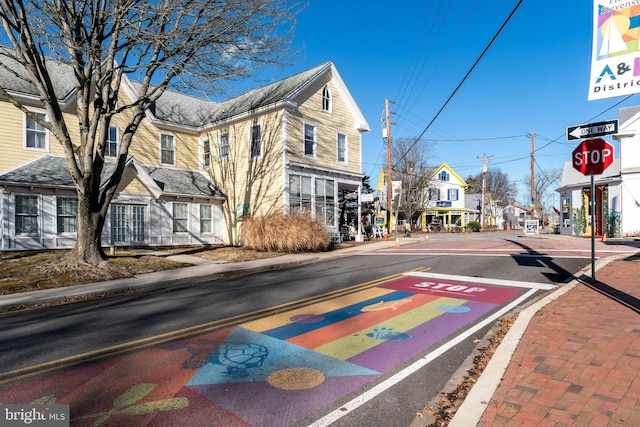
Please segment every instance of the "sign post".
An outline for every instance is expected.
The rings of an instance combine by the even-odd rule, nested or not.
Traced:
[[[592,279],[595,280],[595,188],[594,175],[603,173],[614,161],[614,147],[606,141],[599,138],[583,141],[572,151],[572,163],[573,167],[584,175],[590,175],[590,198],[591,234],[591,253]]]

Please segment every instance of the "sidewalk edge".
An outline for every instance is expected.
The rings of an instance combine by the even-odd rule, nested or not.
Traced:
[[[560,287],[554,292],[522,310],[478,379],[449,423],[447,427],[463,427],[476,426],[479,422],[499,385],[502,380],[514,353],[533,316],[544,307],[575,287],[580,282],[578,278],[589,273],[591,269],[591,264],[574,275],[574,279],[567,284]],[[596,271],[610,263],[625,256],[618,255],[596,260]]]

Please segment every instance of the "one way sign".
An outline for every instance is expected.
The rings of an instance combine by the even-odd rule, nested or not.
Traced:
[[[585,139],[612,134],[616,134],[618,131],[618,119],[608,121],[572,126],[567,127],[567,140]]]

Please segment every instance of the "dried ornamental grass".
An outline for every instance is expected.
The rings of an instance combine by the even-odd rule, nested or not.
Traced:
[[[330,244],[328,233],[319,223],[312,219],[309,213],[297,212],[289,215],[281,214],[272,214],[262,217],[252,217],[244,220],[242,226],[242,242],[244,247],[260,251],[271,251],[283,253],[315,252],[328,250]]]

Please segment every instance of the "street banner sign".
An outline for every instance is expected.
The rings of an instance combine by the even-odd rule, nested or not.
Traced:
[[[638,47],[640,36],[638,31],[637,22],[640,17],[640,11],[635,2],[624,0],[609,0],[605,2],[598,0],[593,0],[592,57],[589,85],[588,100],[595,100],[635,94],[640,93],[640,86],[638,78],[640,74],[640,51]]]
[[[598,175],[603,173],[614,161],[614,147],[608,142],[600,138],[582,141],[572,152],[572,161],[573,167],[584,175]]]
[[[618,119],[588,124],[584,124],[567,127],[567,140],[587,139],[606,135],[618,133]]]

